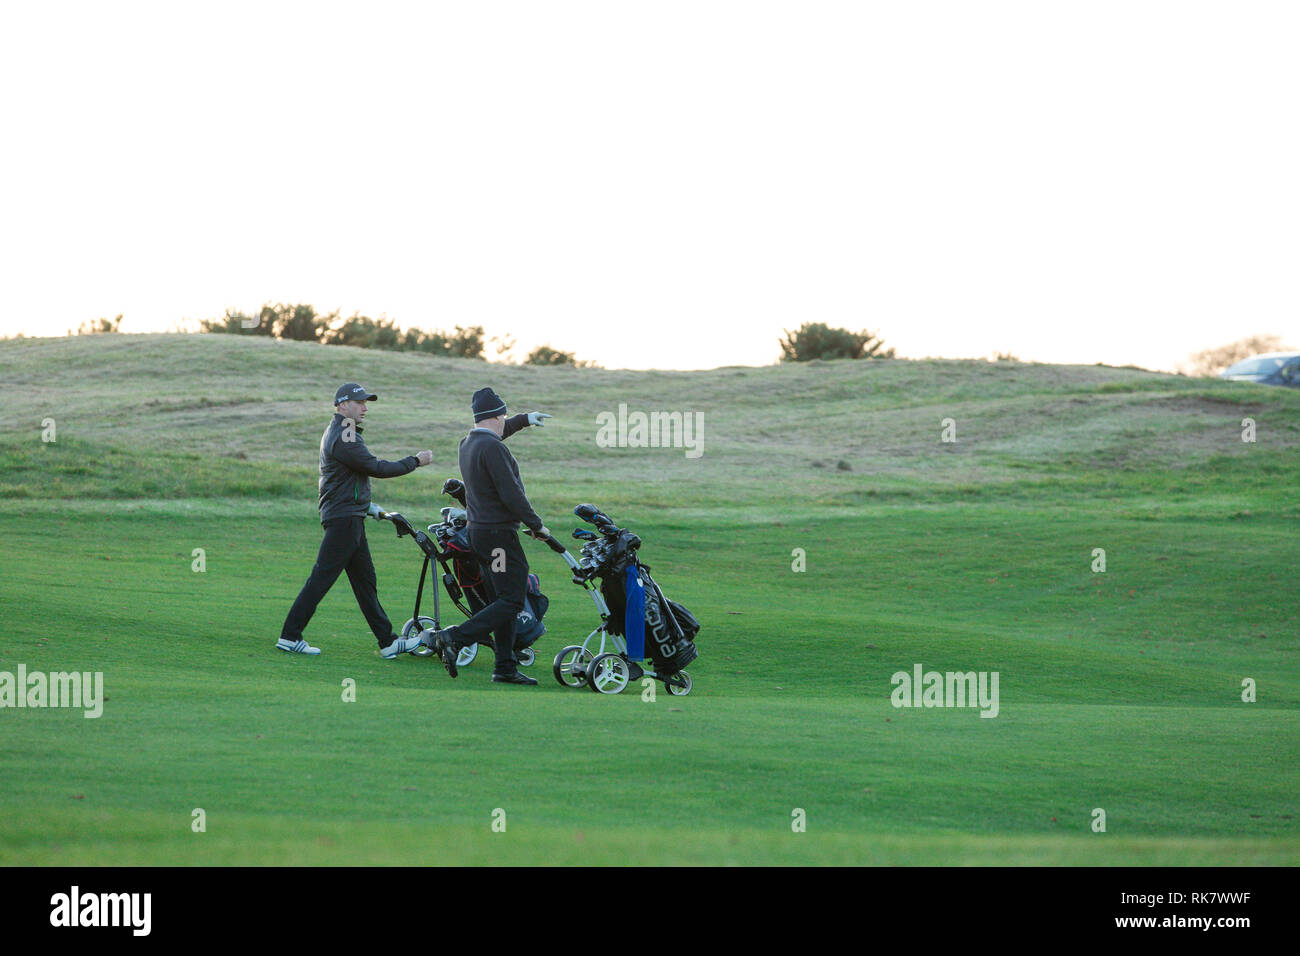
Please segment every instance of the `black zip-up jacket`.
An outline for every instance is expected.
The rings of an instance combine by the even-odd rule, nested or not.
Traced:
[[[370,477],[387,478],[405,475],[418,468],[418,457],[408,456],[396,462],[379,460],[370,453],[361,436],[362,427],[356,426],[351,440],[345,440],[344,417],[337,412],[323,434],[320,446],[320,476],[318,486],[320,519],[322,523],[335,518],[367,515],[370,502]]]
[[[466,492],[466,509],[470,528],[505,528],[517,531],[520,523],[535,531],[543,527],[543,522],[533,509],[525,494],[517,463],[502,439],[487,429],[474,429],[459,444],[459,467]],[[505,424],[503,438],[509,436],[527,424],[527,413],[508,418]]]

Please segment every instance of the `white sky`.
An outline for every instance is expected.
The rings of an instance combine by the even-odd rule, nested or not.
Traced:
[[[524,349],[544,342],[613,367],[705,367],[775,361],[779,331],[810,321],[877,330],[904,355],[984,356],[1006,349],[1027,360],[1173,366],[1192,351],[1260,332],[1300,341],[1300,4],[1235,2],[687,2],[149,3],[3,2],[0,20],[0,334],[60,334],[88,319],[124,313],[123,331],[157,330],[269,301],[306,302],[432,328],[482,324],[489,334],[512,333]]]

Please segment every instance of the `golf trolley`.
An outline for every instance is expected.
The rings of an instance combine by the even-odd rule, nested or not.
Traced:
[[[564,646],[553,660],[553,675],[561,685],[572,688],[587,687],[596,693],[619,694],[632,682],[648,677],[662,682],[671,695],[684,696],[690,693],[693,680],[683,668],[698,656],[693,640],[700,626],[685,607],[667,600],[636,555],[642,540],[632,532],[616,527],[610,518],[590,503],[575,507],[575,516],[595,525],[599,533],[575,528],[573,538],[585,541],[579,561],[561,547],[560,551],[573,572],[573,581],[589,592],[602,620],[580,645]]]
[[[467,522],[464,506],[464,488],[460,480],[452,478],[443,483],[442,491],[461,503],[461,509],[449,506],[440,509],[443,521],[428,526],[428,534],[415,528],[401,513],[387,512],[372,503],[369,513],[373,518],[393,522],[399,537],[411,536],[424,555],[412,616],[401,628],[401,637],[408,638],[421,630],[441,630],[439,588],[433,585],[433,617],[420,615],[425,581],[434,578],[429,568],[435,561],[442,572],[442,584],[453,603],[467,619],[487,604],[476,558],[468,549],[465,533]],[[540,591],[535,574],[530,577],[524,612],[519,615],[515,652],[520,666],[532,666],[535,661],[535,652],[531,645],[544,631],[541,621],[548,603]],[[458,666],[467,666],[475,660],[480,644],[474,643],[460,649],[457,660]],[[435,654],[432,648],[421,645],[411,652],[414,656],[427,657]],[[481,642],[491,647],[491,639]]]

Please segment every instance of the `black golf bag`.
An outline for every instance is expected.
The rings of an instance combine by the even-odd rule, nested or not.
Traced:
[[[667,599],[649,572],[649,566],[641,563],[636,555],[642,541],[635,533],[616,527],[610,518],[591,505],[579,505],[574,513],[595,525],[600,535],[586,534],[590,543],[583,548],[581,573],[587,579],[599,577],[601,594],[609,609],[606,631],[625,638],[628,660],[652,659],[656,673],[667,677],[682,670],[699,656],[694,640],[700,629],[699,621],[683,605]]]
[[[612,612],[606,628],[610,633],[623,636],[628,643],[628,657],[634,660],[649,657],[654,663],[656,673],[666,676],[684,669],[699,656],[693,639],[701,627],[694,616],[681,604],[667,599],[644,565],[634,561],[627,566],[622,574],[610,574],[601,579],[601,593]],[[644,651],[638,655],[638,645]]]
[[[443,573],[444,585],[449,595],[458,606],[463,602],[468,605],[467,617],[477,613],[489,604],[482,567],[470,548],[466,529],[460,527],[438,536],[445,551],[451,553],[451,570]],[[515,637],[515,650],[530,646],[546,632],[543,619],[549,607],[549,600],[540,590],[540,583],[537,575],[529,572],[524,609],[517,614]]]

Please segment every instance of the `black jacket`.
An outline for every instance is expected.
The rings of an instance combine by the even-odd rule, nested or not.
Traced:
[[[335,518],[366,515],[370,504],[370,477],[386,478],[407,475],[418,466],[418,459],[412,455],[395,462],[379,460],[370,453],[361,436],[362,427],[356,426],[350,440],[345,440],[344,417],[337,412],[323,434],[320,446],[320,476],[318,485],[320,518],[322,523]]]
[[[474,429],[461,441],[459,448],[459,467],[466,492],[466,510],[470,528],[506,528],[517,531],[521,522],[534,531],[543,527],[543,523],[527,500],[516,461],[501,439],[487,429]],[[521,414],[506,420],[503,437],[508,437],[527,424],[527,414]]]

